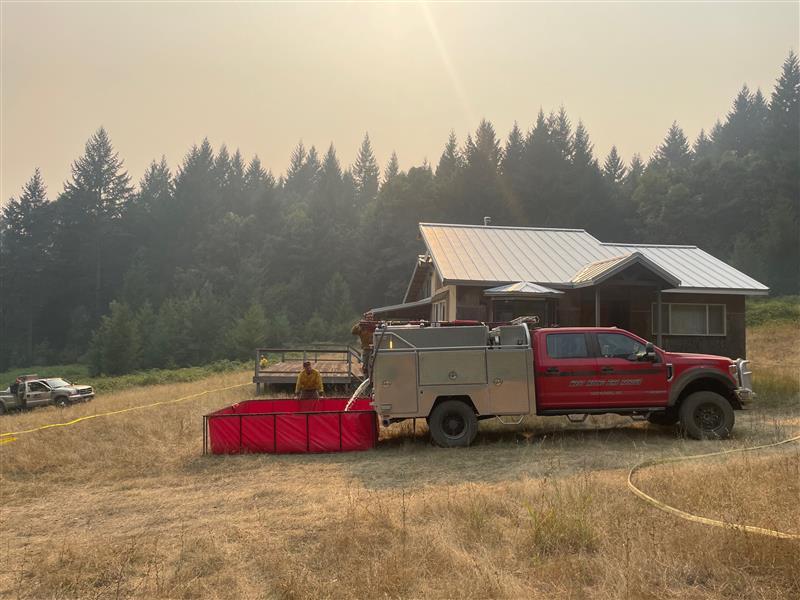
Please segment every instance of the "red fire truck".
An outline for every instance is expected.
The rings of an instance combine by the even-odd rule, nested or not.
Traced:
[[[382,324],[376,329],[372,371],[373,405],[385,424],[409,418],[426,417],[434,441],[441,446],[467,446],[474,440],[480,419],[499,417],[506,422],[525,415],[567,415],[572,421],[593,414],[610,413],[642,418],[659,425],[679,425],[688,436],[698,439],[728,437],[734,425],[734,410],[742,409],[753,397],[748,361],[717,356],[668,352],[627,331],[615,328],[530,328],[530,322],[493,326],[478,323],[453,326],[419,323],[398,325]]]

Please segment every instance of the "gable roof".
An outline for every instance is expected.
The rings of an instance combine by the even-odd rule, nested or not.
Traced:
[[[529,282],[517,282],[515,283],[491,288],[483,291],[483,294],[487,296],[540,296],[545,297],[563,295],[564,292]]]
[[[671,273],[663,269],[638,251],[598,261],[589,264],[575,275],[571,281],[577,287],[596,285],[608,279],[635,264],[640,264],[657,276],[672,286],[680,286],[681,281]]]
[[[646,261],[649,268],[663,271],[665,280],[679,282],[671,291],[764,294],[768,292],[767,287],[695,246],[674,246],[635,244],[604,244],[582,229],[558,229],[419,223],[420,233],[443,284],[494,285],[521,282],[529,282],[547,286],[570,288],[580,284],[575,278],[586,277],[587,270],[601,270],[601,265],[591,265],[612,259],[612,265],[630,255],[638,255],[637,261]]]

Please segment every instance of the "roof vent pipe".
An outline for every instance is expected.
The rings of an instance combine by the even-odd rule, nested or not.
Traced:
[[[484,216],[483,219],[483,225],[488,227],[489,226],[491,225],[491,220],[492,220],[490,216]]]

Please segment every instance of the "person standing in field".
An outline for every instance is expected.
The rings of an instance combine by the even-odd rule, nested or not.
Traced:
[[[319,372],[313,368],[310,361],[303,361],[303,369],[298,375],[295,390],[295,396],[301,399],[319,399],[323,394],[323,385],[322,378]]]

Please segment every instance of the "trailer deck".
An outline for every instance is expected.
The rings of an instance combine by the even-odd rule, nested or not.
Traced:
[[[256,385],[257,394],[270,385],[294,384],[305,360],[311,361],[313,367],[319,371],[324,385],[341,385],[345,386],[358,385],[363,379],[360,354],[357,350],[349,346],[321,346],[312,348],[296,349],[279,349],[261,348],[256,350],[255,365],[253,381]],[[268,364],[262,368],[260,363],[263,356],[267,356]]]

